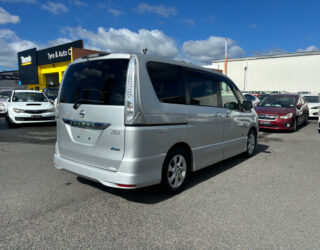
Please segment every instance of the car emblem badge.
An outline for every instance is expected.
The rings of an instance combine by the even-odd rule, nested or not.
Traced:
[[[81,118],[84,118],[85,116],[85,111],[83,110],[81,110],[79,114]]]

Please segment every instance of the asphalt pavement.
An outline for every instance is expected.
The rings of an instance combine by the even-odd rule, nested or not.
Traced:
[[[192,174],[184,191],[174,196],[163,194],[160,188],[156,186],[135,190],[122,190],[105,187],[63,171],[56,170],[53,166],[53,156],[56,134],[54,125],[31,125],[10,129],[4,119],[0,117],[0,249],[68,249],[72,248],[93,249],[320,249],[320,167],[319,160],[320,134],[318,134],[316,121],[312,121],[305,127],[300,128],[296,133],[278,132],[259,132],[260,143],[257,154],[249,159],[242,155],[211,166]]]

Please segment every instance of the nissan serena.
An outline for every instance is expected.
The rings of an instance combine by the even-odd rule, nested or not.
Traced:
[[[189,173],[203,168],[241,153],[245,153],[249,156],[253,155],[257,146],[258,118],[250,101],[246,101],[237,87],[229,78],[212,70],[189,64],[146,55],[119,54],[101,55],[97,54],[78,59],[69,65],[63,77],[58,98],[57,131],[57,140],[54,157],[55,168],[68,171],[111,187],[130,189],[161,183],[168,192],[175,192],[181,189]]]

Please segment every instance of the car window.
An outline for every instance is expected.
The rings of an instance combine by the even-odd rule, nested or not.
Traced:
[[[296,98],[295,97],[287,96],[273,96],[271,95],[264,99],[263,100],[260,104],[259,106],[265,107],[269,107],[282,108],[280,107],[290,108],[295,107]]]
[[[13,92],[10,91],[1,91],[0,94],[0,99],[3,99],[1,98],[6,99],[7,99],[11,97],[11,93]]]
[[[207,74],[202,74],[198,73],[188,72],[187,75],[190,93],[190,104],[193,105],[205,106],[218,107],[218,93],[219,83],[209,76],[205,75]]]
[[[222,107],[230,109],[238,109],[239,107],[238,99],[237,98],[232,90],[228,84],[224,82],[220,82],[220,92],[222,104]]]
[[[254,101],[255,99],[255,97],[249,94],[246,94],[244,95],[247,100],[250,101]]]
[[[87,61],[70,65],[63,80],[60,101],[62,103],[75,103],[79,100],[82,100],[82,103],[98,105],[124,105],[125,86],[126,80],[127,70],[129,59],[111,59],[109,60],[99,60]]]
[[[43,93],[33,92],[14,92],[12,99],[13,102],[49,102]]]
[[[320,96],[304,96],[305,100],[309,103],[320,103]]]
[[[147,68],[152,84],[157,96],[160,101],[165,103],[186,104],[185,89],[181,80],[179,66],[164,63],[154,62],[147,62]]]

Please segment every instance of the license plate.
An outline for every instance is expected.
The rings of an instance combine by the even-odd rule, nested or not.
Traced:
[[[263,125],[270,125],[270,121],[260,121],[260,124]]]
[[[31,118],[36,119],[42,118],[42,116],[40,115],[32,115]]]

